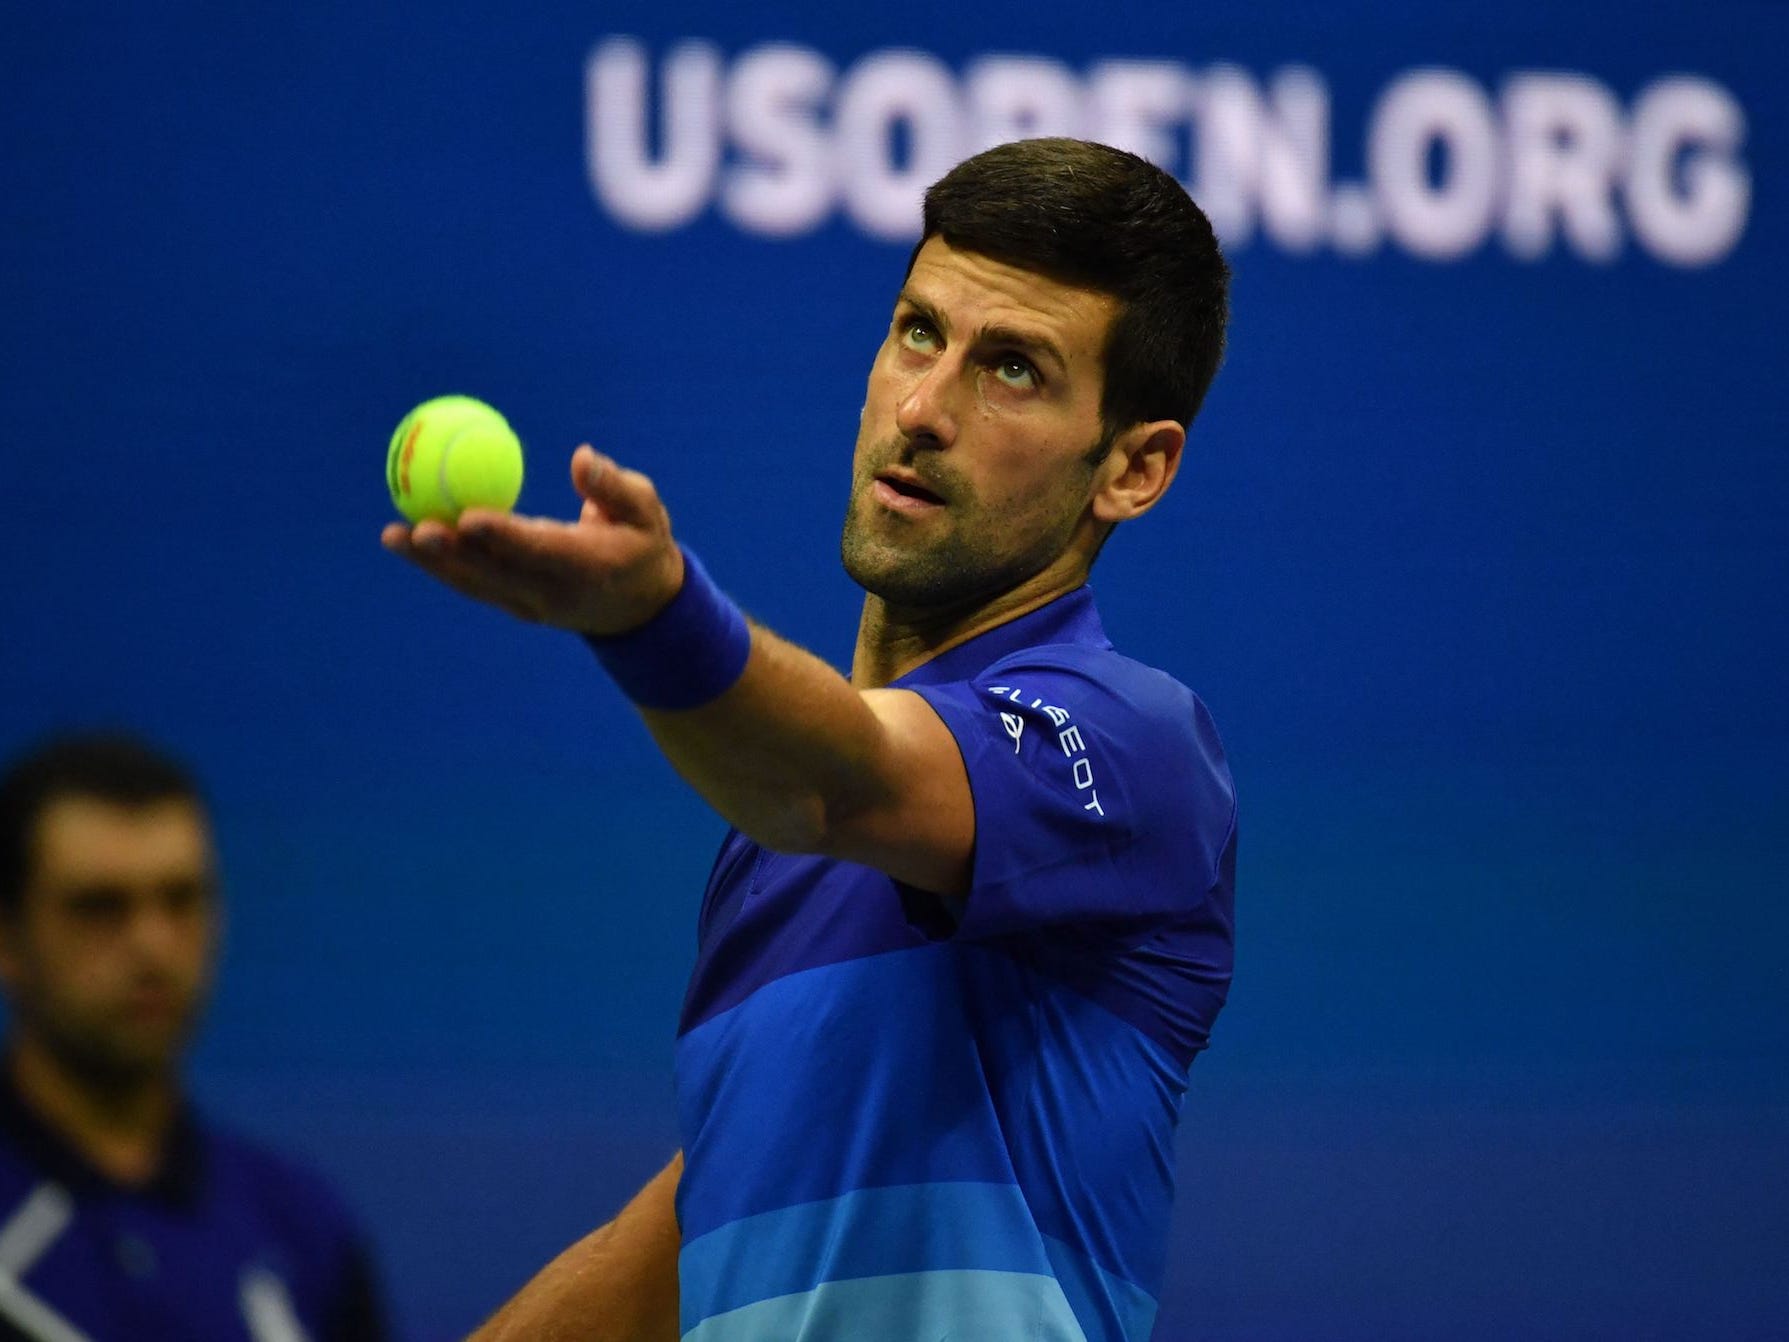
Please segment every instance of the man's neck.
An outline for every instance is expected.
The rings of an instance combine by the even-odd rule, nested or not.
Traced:
[[[1041,607],[1080,587],[1086,580],[1086,571],[1078,567],[1066,572],[1048,570],[987,601],[959,608],[896,608],[874,594],[866,594],[853,661],[852,684],[859,689],[884,687],[948,650]]]
[[[29,1036],[15,1038],[5,1061],[12,1084],[26,1107],[96,1169],[117,1183],[135,1186],[148,1184],[158,1174],[179,1103],[178,1088],[172,1076],[154,1076],[111,1085],[98,1084],[71,1069]]]

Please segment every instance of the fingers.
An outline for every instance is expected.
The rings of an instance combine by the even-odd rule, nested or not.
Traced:
[[[459,519],[457,534],[463,550],[519,577],[578,578],[588,581],[599,580],[609,558],[605,535],[551,519],[523,517],[481,509],[468,509]]]
[[[398,523],[387,525],[380,538],[385,547],[464,595],[498,607],[522,619],[536,623],[546,618],[536,590],[537,582],[519,578],[512,569],[473,549],[451,529],[439,522],[423,522],[413,529]]]
[[[572,483],[582,497],[597,508],[605,519],[618,524],[649,528],[657,524],[664,511],[651,480],[643,473],[623,467],[584,444],[574,454],[571,465]]]
[[[675,594],[681,582],[682,558],[671,537],[670,521],[649,478],[618,465],[584,445],[572,457],[572,478],[585,501],[579,522],[568,522],[475,508],[463,512],[454,524],[428,519],[411,527],[392,522],[380,533],[383,546],[465,595],[500,607],[527,620],[582,630],[631,628],[649,618]]]
[[[640,534],[606,526],[593,528],[542,518],[523,517],[481,509],[468,509],[454,525],[427,520],[410,529],[394,523],[381,534],[386,547],[467,596],[494,604],[531,621],[581,628],[590,619],[600,620],[617,567],[616,540]]]

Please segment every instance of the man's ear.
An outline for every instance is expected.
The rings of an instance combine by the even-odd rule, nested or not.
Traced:
[[[1094,518],[1113,524],[1134,518],[1149,510],[1164,495],[1178,471],[1186,436],[1185,427],[1173,420],[1136,423],[1118,435],[1107,458],[1101,464],[1092,503]]]

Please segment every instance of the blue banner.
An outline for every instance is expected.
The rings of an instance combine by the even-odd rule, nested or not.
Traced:
[[[605,1219],[674,1149],[669,1048],[717,821],[680,783],[581,645],[454,597],[380,551],[386,440],[411,405],[450,392],[496,404],[525,442],[524,511],[570,516],[569,454],[584,441],[653,476],[682,535],[747,611],[840,666],[848,660],[860,597],[836,561],[857,412],[931,179],[975,148],[1017,135],[1076,133],[1136,148],[1182,179],[1215,220],[1235,270],[1231,345],[1169,500],[1110,544],[1093,581],[1117,646],[1193,685],[1222,728],[1242,799],[1236,986],[1186,1101],[1177,1228],[1157,1337],[1177,1339],[1763,1337],[1789,1331],[1788,881],[1789,405],[1780,386],[1789,11],[1772,4],[1513,6],[1458,15],[1404,2],[1352,12],[1295,5],[770,12],[692,0],[666,7],[42,7],[10,16],[0,48],[0,350],[9,470],[0,610],[0,752],[67,725],[129,724],[189,757],[215,797],[231,915],[222,979],[195,1065],[201,1102],[327,1170],[369,1223],[408,1336],[461,1335],[564,1244]]]

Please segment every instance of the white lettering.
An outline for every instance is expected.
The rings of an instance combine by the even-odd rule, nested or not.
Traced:
[[[1233,66],[1217,66],[1207,73],[1198,85],[1198,176],[1195,194],[1213,220],[1214,227],[1224,241],[1246,239],[1253,231],[1258,209],[1265,233],[1290,251],[1309,251],[1323,239],[1329,165],[1329,94],[1319,74],[1305,67],[1289,67],[1276,74],[1268,97],[1248,73]]]
[[[1095,140],[1130,151],[1171,173],[1179,172],[1180,145],[1171,128],[1183,122],[1189,109],[1189,82],[1184,68],[1170,62],[1113,60],[1097,64],[1089,76],[1089,132]]]
[[[792,236],[817,228],[832,210],[834,189],[829,141],[818,121],[836,75],[829,63],[808,48],[786,44],[759,47],[737,60],[728,84],[726,106],[732,137],[746,159],[729,169],[722,187],[721,207],[726,216],[745,230],[773,236]]]
[[[1744,113],[1727,91],[1702,78],[1672,77],[1650,85],[1637,99],[1632,116],[1626,201],[1634,230],[1643,245],[1657,257],[1682,266],[1705,266],[1731,252],[1745,228],[1751,196],[1751,175],[1735,158],[1745,133]]]
[[[599,199],[621,221],[639,230],[667,230],[687,224],[699,214],[711,193],[721,154],[719,118],[720,55],[708,43],[688,42],[674,49],[666,61],[664,79],[662,151],[655,162],[648,144],[647,59],[643,45],[629,38],[608,39],[593,52],[586,65],[587,137],[587,172]]]
[[[1599,262],[1613,261],[1621,249],[1621,230],[1614,206],[1614,193],[1622,165],[1621,109],[1607,87],[1587,76],[1560,74],[1517,75],[1506,87],[1502,101],[1508,127],[1509,184],[1503,228],[1506,244],[1516,256],[1535,260],[1551,248],[1556,217],[1569,243],[1585,258]]]
[[[1223,62],[1198,70],[1168,59],[1102,59],[1081,73],[1048,56],[1004,54],[974,58],[960,76],[930,53],[907,49],[871,51],[841,75],[819,50],[785,41],[759,45],[730,58],[706,40],[676,43],[655,64],[641,40],[615,35],[594,46],[585,63],[585,168],[595,200],[622,226],[643,232],[684,228],[710,207],[747,234],[786,238],[811,233],[841,209],[859,231],[903,243],[918,233],[923,190],[965,154],[1014,138],[1081,134],[1133,150],[1185,179],[1230,248],[1259,238],[1283,252],[1304,253],[1326,245],[1342,256],[1364,258],[1386,243],[1433,262],[1469,256],[1497,233],[1518,260],[1542,259],[1558,240],[1574,256],[1607,263],[1631,240],[1666,265],[1707,266],[1730,254],[1748,227],[1753,175],[1741,156],[1748,120],[1736,97],[1712,79],[1677,74],[1646,84],[1627,110],[1607,83],[1583,72],[1519,72],[1494,102],[1480,82],[1456,70],[1426,67],[1398,74],[1375,101],[1364,132],[1364,182],[1332,181],[1332,96],[1320,71],[1294,64],[1260,75]]]
[[[849,71],[838,93],[835,152],[849,215],[868,235],[886,240],[908,240],[920,234],[923,190],[960,160],[962,111],[951,74],[935,57],[916,51],[893,51],[868,55]],[[896,162],[895,135],[904,131],[907,142],[903,162]]]
[[[1325,221],[1326,187],[1330,171],[1328,91],[1319,74],[1305,67],[1290,67],[1276,74],[1259,126],[1261,156],[1262,216],[1266,235],[1290,251],[1309,251],[1320,242]]]
[[[1228,245],[1245,243],[1252,235],[1255,222],[1255,194],[1258,187],[1258,125],[1259,92],[1251,76],[1231,66],[1218,66],[1196,86],[1197,126],[1197,173],[1191,193],[1207,213],[1220,240]]]
[[[1078,751],[1084,752],[1086,747],[1078,727],[1071,725],[1058,734],[1059,743],[1065,755],[1071,755]]]
[[[1399,79],[1384,93],[1372,116],[1367,149],[1368,166],[1380,211],[1392,236],[1416,255],[1439,259],[1459,257],[1482,244],[1492,225],[1497,193],[1498,135],[1491,103],[1476,83],[1459,72],[1435,69],[1415,72]],[[1441,181],[1432,180],[1429,156],[1438,149],[1445,158]]]
[[[973,152],[1018,139],[1051,136],[1075,137],[1084,134],[1081,84],[1068,69],[1057,61],[1031,57],[988,57],[976,62],[965,75],[965,91],[974,116],[974,128],[968,148]]]

